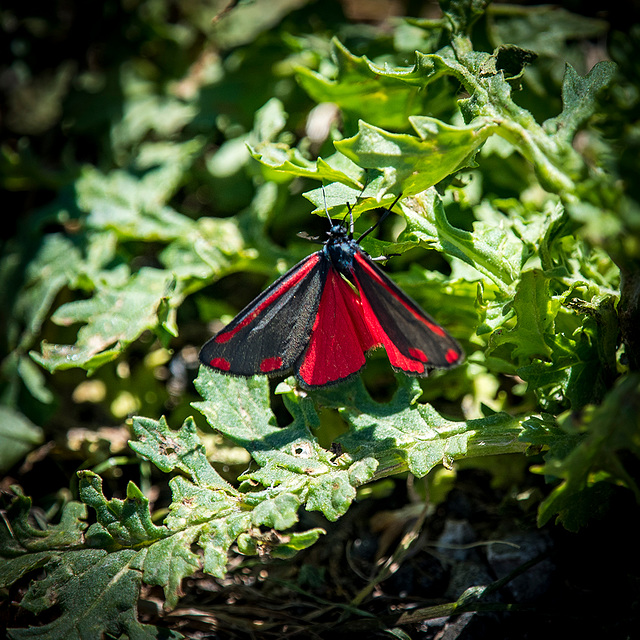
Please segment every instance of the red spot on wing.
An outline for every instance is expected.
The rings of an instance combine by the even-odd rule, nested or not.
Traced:
[[[319,260],[318,254],[311,254],[300,269],[294,272],[291,277],[282,282],[279,287],[275,290],[264,300],[251,313],[246,315],[240,322],[228,331],[222,330],[213,340],[219,344],[226,343],[240,330],[251,322],[262,313],[263,310],[270,305],[287,290],[306,277]]]
[[[260,364],[260,368],[261,372],[266,373],[279,369],[282,365],[282,358],[278,357],[270,357],[264,359]]]
[[[229,361],[224,358],[220,357],[216,357],[211,359],[209,363],[211,367],[224,371],[230,371],[230,365]]]
[[[452,364],[459,360],[461,354],[457,351],[453,349],[450,349],[446,352],[445,357],[448,363]]]
[[[428,358],[425,353],[421,349],[413,348],[409,348],[409,352],[412,357],[423,362],[428,362]]]
[[[313,328],[309,344],[298,372],[301,379],[310,386],[328,384],[347,377],[357,372],[365,363],[364,353],[380,343],[370,331],[364,318],[360,299],[357,294],[335,269],[330,268],[328,272]]]
[[[443,337],[447,335],[444,329],[438,325],[431,322],[415,309],[411,306],[407,304],[403,298],[399,297],[396,291],[388,286],[387,282],[382,279],[375,269],[372,268],[367,259],[357,252],[355,258],[361,267],[366,271],[367,275],[373,279],[391,295],[408,311],[417,319],[426,326],[434,333],[439,336]]]

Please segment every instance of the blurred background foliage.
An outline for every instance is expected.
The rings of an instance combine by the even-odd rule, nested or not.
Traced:
[[[441,15],[437,3],[412,1],[372,2],[365,0],[258,0],[232,3],[209,0],[108,0],[100,3],[56,0],[40,7],[8,2],[0,10],[0,174],[3,215],[0,304],[0,446],[4,488],[16,480],[54,516],[75,490],[73,471],[81,466],[102,474],[117,495],[129,474],[161,508],[163,499],[149,468],[127,449],[129,415],[165,416],[176,426],[192,413],[198,348],[219,326],[213,319],[232,315],[262,289],[275,273],[310,252],[307,243],[295,238],[297,231],[322,232],[324,221],[313,218],[301,194],[317,185],[317,181],[289,178],[256,163],[247,147],[270,141],[297,148],[308,158],[333,155],[332,134],[355,135],[364,104],[337,113],[316,111],[318,102],[331,101],[330,89],[300,67],[332,77],[336,67],[330,40],[336,36],[352,54],[395,66],[414,64],[414,51],[434,52],[444,43],[442,31],[422,27]],[[489,51],[506,42],[537,52],[524,77],[514,80],[514,99],[541,122],[561,112],[561,87],[567,61],[583,76],[597,61],[610,57],[619,65],[617,83],[599,99],[597,115],[573,143],[593,166],[600,166],[623,185],[631,201],[640,202],[640,16],[637,2],[607,5],[574,1],[561,2],[561,8],[494,3],[472,28],[475,50]],[[483,182],[452,183],[444,199],[450,221],[460,228],[470,228],[478,192],[517,208],[517,198],[535,202],[537,183],[527,163],[491,139],[483,151]],[[524,412],[538,406],[519,380],[497,377],[472,364],[423,396],[447,411],[477,415],[487,407]],[[213,463],[231,480],[247,466],[247,452],[215,435],[202,433]],[[429,115],[450,122],[458,116],[456,85],[445,76],[430,86]],[[409,132],[408,115],[424,112],[420,94],[412,104],[401,94],[376,125]],[[522,484],[526,461],[486,463],[496,487]],[[397,259],[398,271],[413,261],[446,274],[449,266],[436,254],[416,251]],[[122,310],[118,344],[98,344],[114,306]],[[374,362],[368,382],[383,398],[390,374]],[[398,278],[412,295],[426,285],[417,270]],[[607,218],[585,219],[591,239],[607,235]],[[618,256],[640,256],[639,240],[630,235]],[[452,479],[433,475],[434,496]],[[47,345],[75,345],[68,351],[47,351]],[[458,293],[462,308],[476,289]],[[91,327],[79,335],[78,325],[93,317]],[[548,394],[545,410],[561,412]],[[638,229],[637,209],[627,212]],[[370,490],[389,496],[388,485]],[[532,506],[523,519],[536,519]],[[496,344],[496,370],[502,352]]]

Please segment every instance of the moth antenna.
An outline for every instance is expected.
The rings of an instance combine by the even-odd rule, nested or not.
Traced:
[[[328,209],[326,195],[324,184],[322,184],[322,191],[324,203],[324,206],[325,212],[329,220],[330,224],[332,224],[331,216],[330,215],[328,211]]]
[[[387,208],[378,221],[367,230],[355,241],[359,244],[363,238],[364,238],[368,235],[380,225],[388,216],[391,212],[393,208],[398,202],[404,194],[400,193],[389,207]]]
[[[351,238],[353,237],[354,227],[354,223],[353,210],[352,206],[348,203],[347,202],[347,206],[350,218],[349,233],[349,237]],[[346,220],[346,215],[345,218]]]

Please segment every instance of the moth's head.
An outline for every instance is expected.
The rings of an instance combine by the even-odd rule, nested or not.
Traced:
[[[350,237],[349,231],[343,222],[338,222],[332,221],[331,227],[327,233],[328,239],[346,239]]]

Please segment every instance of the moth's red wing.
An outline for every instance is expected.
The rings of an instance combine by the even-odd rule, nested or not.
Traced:
[[[293,370],[294,365],[306,348],[316,319],[328,267],[326,258],[318,251],[304,259],[272,284],[234,318],[230,323],[203,346],[199,356],[202,363],[219,371],[231,374],[247,376],[273,373],[284,374]]]
[[[308,348],[304,353],[297,368],[296,374],[303,383],[309,386],[322,386],[343,380],[358,372],[365,363],[364,353],[377,345],[365,321],[360,298],[353,288],[331,265],[328,269],[324,287],[312,329]]]
[[[397,287],[360,249],[355,255],[353,262],[353,273],[360,297],[364,318],[370,333],[376,341],[384,346],[393,367],[410,375],[425,376],[430,368],[450,368],[460,363],[463,357],[463,351],[456,341],[412,300]]]

